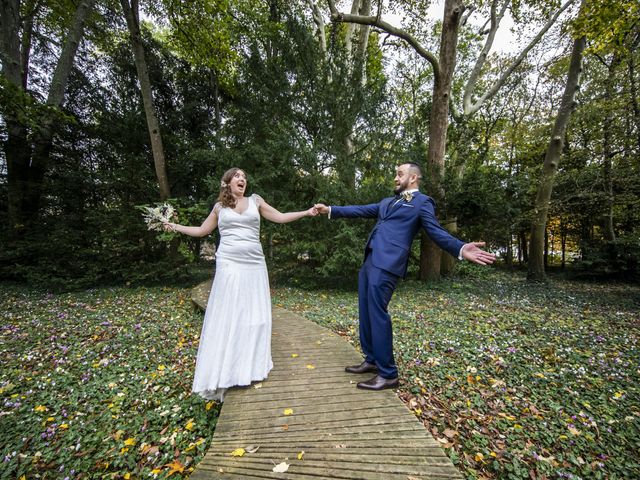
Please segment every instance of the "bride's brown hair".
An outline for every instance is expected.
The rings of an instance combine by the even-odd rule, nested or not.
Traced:
[[[236,200],[233,196],[231,192],[230,183],[231,180],[238,171],[243,171],[241,168],[233,167],[224,173],[221,179],[220,186],[221,186],[219,195],[217,200],[221,205],[222,207],[235,208],[236,206]]]

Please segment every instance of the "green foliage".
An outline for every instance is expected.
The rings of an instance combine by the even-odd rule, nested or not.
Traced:
[[[125,478],[126,474],[138,477],[185,478],[207,450],[220,408],[215,402],[208,403],[190,392],[193,359],[196,354],[202,315],[194,313],[189,301],[189,291],[169,289],[103,289],[60,295],[5,286],[0,291],[0,303],[4,316],[2,343],[3,368],[0,377],[0,391],[4,413],[0,420],[0,453],[4,459],[1,478],[38,477],[75,478],[79,476]],[[169,475],[171,470],[167,465],[175,461],[185,467],[182,475]]]
[[[462,473],[469,478],[521,479],[538,478],[638,478],[640,466],[636,453],[640,436],[637,419],[640,414],[638,403],[637,364],[640,357],[640,338],[636,323],[640,294],[637,285],[555,282],[550,286],[530,285],[520,276],[508,275],[487,267],[480,268],[480,275],[466,270],[464,279],[457,277],[427,286],[414,281],[401,283],[389,307],[394,325],[394,352],[402,380],[400,395],[439,442]],[[357,294],[338,289],[309,291],[293,288],[275,288],[274,304],[295,311],[358,344]]]

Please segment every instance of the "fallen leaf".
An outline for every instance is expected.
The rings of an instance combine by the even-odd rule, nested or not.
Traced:
[[[231,452],[230,455],[234,457],[239,457],[244,456],[245,452],[245,449],[243,448],[238,448]]]
[[[171,468],[168,472],[168,476],[170,476],[174,473],[183,473],[185,466],[178,461],[179,460],[175,460],[169,464],[165,464],[165,466]]]
[[[258,451],[260,447],[259,446],[250,445],[244,448],[247,453],[254,453]]]
[[[283,412],[285,416],[292,415],[293,413],[293,409],[289,408],[286,409],[285,408]]]
[[[302,460],[305,453],[305,451],[301,451],[297,456],[298,460]]]
[[[294,353],[292,354],[291,355],[292,358],[297,358],[299,355],[295,353]]]
[[[458,434],[456,431],[449,429],[445,429],[443,433],[446,437],[451,438]]]
[[[309,364],[305,366],[307,367],[305,368],[310,369],[315,369],[315,366],[313,364]]]
[[[286,431],[287,430],[289,429],[289,425],[285,424],[281,426],[282,430]]]
[[[254,385],[255,390],[256,389],[258,389],[262,388],[262,383],[258,383]]]
[[[290,465],[285,462],[281,462],[281,463],[275,466],[272,470],[276,473],[282,473],[287,472],[288,469]]]

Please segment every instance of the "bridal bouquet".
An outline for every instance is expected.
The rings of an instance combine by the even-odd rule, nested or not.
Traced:
[[[143,207],[143,218],[149,230],[163,231],[163,223],[169,222],[176,212],[171,205],[166,203],[155,207]]]

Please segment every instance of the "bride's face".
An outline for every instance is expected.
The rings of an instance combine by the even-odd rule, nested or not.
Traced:
[[[232,195],[239,197],[244,196],[247,184],[247,179],[246,174],[242,170],[238,170],[231,179],[229,183]]]

